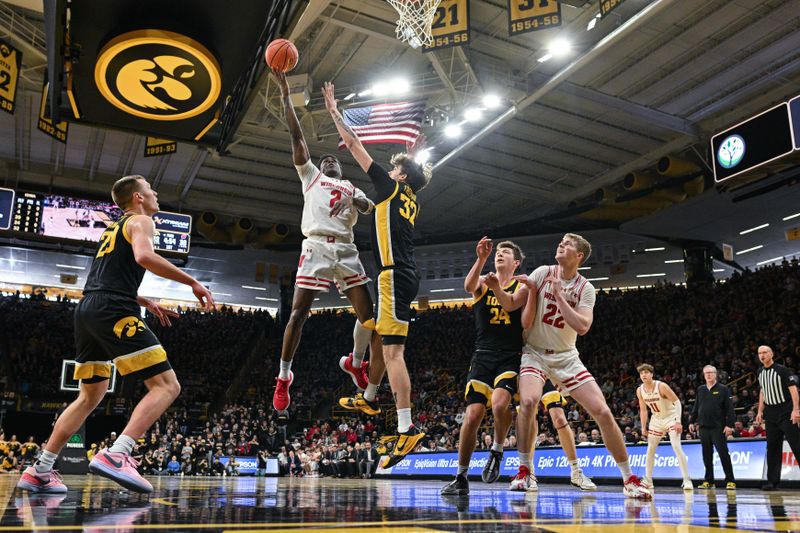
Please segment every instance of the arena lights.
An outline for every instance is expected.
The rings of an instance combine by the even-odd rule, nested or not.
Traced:
[[[501,98],[495,94],[487,94],[483,96],[482,101],[483,106],[489,109],[494,109],[500,106],[502,102]]]
[[[434,293],[447,292],[452,292],[456,290],[453,288],[444,288],[442,289],[432,289],[428,292]]]
[[[785,258],[782,256],[778,256],[780,257],[777,257],[761,261],[756,263],[757,266],[759,266],[770,263],[783,260]]]
[[[64,268],[80,270],[86,270],[86,268],[82,266],[69,265],[63,264],[56,264],[57,267]]]
[[[684,263],[684,259],[674,259],[672,260],[664,260],[665,264],[671,264],[680,263]]]
[[[464,116],[465,121],[470,122],[477,122],[483,118],[483,108],[469,108],[465,110],[463,117]]]
[[[754,251],[760,249],[764,247],[764,245],[758,245],[753,247],[736,252],[736,255],[740,255]]]
[[[423,149],[415,155],[414,159],[418,164],[423,165],[429,161],[431,154],[431,149]]]
[[[594,281],[604,281],[609,280],[609,277],[598,277],[594,278],[587,278],[587,281],[591,282]]]
[[[553,55],[549,53],[546,54],[536,60],[541,63],[542,63],[547,61],[553,57]]]
[[[447,125],[444,130],[444,133],[447,137],[454,138],[460,137],[462,134],[462,129],[460,125],[454,124]]]
[[[739,233],[740,235],[744,235],[753,232],[767,227],[771,224],[767,223],[766,223],[761,225],[741,231]]]
[[[590,31],[594,29],[597,23],[601,18],[602,14],[598,12],[592,19],[588,22],[586,30]]]
[[[716,273],[720,273],[725,271],[725,269],[713,269],[713,272]]]
[[[255,299],[260,300],[275,302],[279,302],[279,299],[275,298],[265,297],[256,296]]]
[[[580,267],[576,270],[580,271],[584,271],[591,270],[592,267],[590,266],[582,266],[584,267]]]
[[[559,37],[550,42],[547,48],[548,53],[555,57],[563,57],[569,54],[572,46],[569,40],[563,37]]]
[[[645,248],[644,251],[647,252],[664,251],[665,249],[665,247],[652,247],[650,248]]]
[[[266,291],[267,290],[266,287],[260,287],[245,285],[241,285],[242,288],[246,289],[262,291]]]
[[[635,276],[638,278],[642,278],[661,277],[666,276],[666,273],[653,273],[649,274],[639,274]]]
[[[370,95],[379,98],[390,96],[400,96],[406,94],[410,89],[410,84],[408,80],[404,78],[394,78],[389,81],[380,81],[373,84],[371,88],[357,93],[357,97],[370,96]]]
[[[796,217],[800,217],[800,213],[796,213],[782,218],[783,221],[785,221],[796,218]]]

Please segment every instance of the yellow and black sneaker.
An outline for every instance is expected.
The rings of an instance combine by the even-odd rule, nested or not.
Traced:
[[[366,400],[362,393],[358,393],[353,397],[344,397],[339,399],[339,405],[344,408],[350,410],[356,410],[361,411],[368,415],[378,415],[381,411],[377,399],[372,401]]]
[[[380,466],[384,469],[389,468],[399,463],[405,456],[413,451],[425,436],[425,433],[419,431],[415,426],[411,425],[408,431],[399,434],[395,445],[390,455],[385,456],[382,460]]]

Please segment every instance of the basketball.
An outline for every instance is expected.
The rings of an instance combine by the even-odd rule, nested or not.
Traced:
[[[297,49],[291,41],[284,39],[276,39],[269,44],[265,53],[265,59],[268,66],[282,72],[287,72],[292,70],[297,64],[299,57]]]

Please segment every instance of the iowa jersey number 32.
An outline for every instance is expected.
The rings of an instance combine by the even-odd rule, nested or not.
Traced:
[[[400,215],[408,220],[412,226],[415,224],[415,219],[417,215],[418,210],[417,203],[405,194],[401,193],[400,195],[400,199],[403,203],[399,211]]]

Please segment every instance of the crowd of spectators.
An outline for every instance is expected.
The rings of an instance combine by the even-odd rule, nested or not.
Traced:
[[[763,427],[755,422],[757,346],[765,343],[774,347],[778,362],[796,370],[800,349],[800,271],[797,261],[732,275],[727,281],[690,289],[667,283],[639,290],[598,292],[593,329],[577,342],[584,361],[597,380],[629,443],[642,442],[635,389],[640,384],[634,366],[645,361],[656,366],[656,378],[669,384],[684,404],[684,439],[696,438],[686,421],[706,364],[717,366],[721,383],[730,383],[737,415],[733,438],[763,435]],[[354,316],[348,313],[329,311],[310,316],[294,363],[295,381],[292,388],[293,420],[309,421],[289,434],[272,420],[271,400],[277,368],[277,355],[269,352],[253,371],[242,396],[205,420],[193,420],[180,405],[159,421],[136,448],[145,471],[165,474],[236,475],[236,456],[275,457],[286,475],[369,476],[375,467],[371,457],[383,450],[382,436],[393,433],[392,398],[385,381],[378,394],[385,412],[375,417],[347,415],[331,418],[336,393],[351,394],[354,386],[338,368],[338,358],[351,351]],[[473,312],[464,305],[419,312],[413,316],[406,352],[412,383],[415,422],[427,435],[421,450],[456,450],[464,409],[463,391],[474,340]],[[224,311],[218,316],[187,313],[172,331],[150,324],[165,343],[175,366],[195,366],[197,381],[187,381],[188,370],[178,371],[184,384],[183,394],[192,394],[192,388],[217,391],[227,382],[220,378],[219,362],[243,350],[230,345],[272,319],[267,316]],[[24,360],[25,354],[61,357],[52,341],[69,346],[72,339],[57,329],[69,304],[15,301],[0,301],[0,315],[13,323],[17,314],[31,318],[21,323],[34,324],[14,342],[3,336],[2,350],[10,349],[12,365]],[[565,408],[580,447],[603,443],[596,425],[572,399]],[[540,412],[538,445],[557,445],[557,434],[547,416]],[[491,446],[491,422],[488,418],[479,435],[479,449]],[[513,430],[505,444],[517,446]]]
[[[25,442],[21,442],[17,439],[17,435],[11,435],[7,441],[4,431],[0,428],[0,473],[8,473],[22,470],[33,462],[40,452],[40,445],[36,443],[34,437],[30,436]]]

